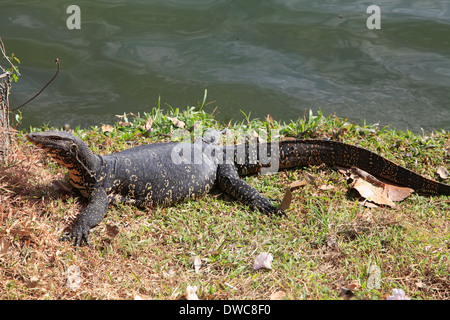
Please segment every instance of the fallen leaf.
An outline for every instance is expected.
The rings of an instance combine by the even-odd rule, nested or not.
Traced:
[[[119,228],[117,226],[111,225],[106,224],[106,235],[107,233],[108,237],[113,238],[119,233]]]
[[[1,256],[5,255],[9,247],[9,242],[4,238],[0,238],[0,256]]]
[[[291,191],[293,189],[299,188],[305,186],[309,183],[307,180],[297,180],[290,184]]]
[[[118,121],[120,122],[118,123],[120,126],[127,127],[131,126],[131,123],[122,121]]]
[[[334,189],[334,186],[332,185],[327,184],[319,186],[319,188],[317,189],[325,191]]]
[[[185,295],[187,300],[199,300],[198,296],[197,296],[196,292],[198,288],[197,286],[188,286],[186,289],[186,293]]]
[[[199,271],[201,267],[202,263],[200,258],[199,256],[195,256],[193,263],[193,266],[196,273],[199,273]]]
[[[361,288],[361,286],[357,280],[353,280],[346,286],[349,290],[354,291],[355,291]]]
[[[174,125],[179,128],[184,128],[186,124],[182,121],[174,117],[173,118],[171,117],[167,117],[167,119],[171,120],[173,124]]]
[[[147,131],[152,130],[152,127],[153,121],[151,117],[149,117],[146,122],[144,126],[144,130]]]
[[[33,276],[27,281],[26,286],[29,288],[33,288],[37,287],[37,286],[39,282],[39,278],[35,276]]]
[[[394,208],[395,204],[387,196],[383,188],[377,187],[362,179],[358,179],[350,186],[359,192],[360,195],[370,201],[374,202],[378,204],[387,205]]]
[[[315,176],[312,175],[307,173],[306,176],[306,180],[310,183],[314,183],[316,179]]]
[[[62,181],[57,180],[53,180],[52,182],[52,186],[55,191],[59,192],[59,191],[67,193],[69,193],[72,191],[73,187],[70,183]]]
[[[114,130],[113,126],[109,125],[102,125],[102,131],[103,133],[112,132]]]
[[[419,279],[419,281],[415,283],[416,287],[420,289],[426,289],[426,285],[421,281]]]
[[[437,172],[437,174],[441,177],[439,178],[446,179],[449,177],[449,173],[446,168],[445,168],[441,166],[441,167],[438,168],[436,172]]]
[[[359,192],[360,195],[368,200],[381,205],[387,205],[391,207],[395,207],[394,201],[398,202],[409,196],[414,190],[410,188],[396,186],[380,180],[366,172],[360,169],[352,167],[347,173],[353,181],[350,186]]]
[[[255,260],[254,266],[254,270],[257,270],[262,268],[271,269],[272,269],[271,263],[273,259],[273,258],[272,254],[264,252],[262,253],[260,253]]]
[[[285,194],[280,204],[279,209],[283,211],[287,210],[289,207],[291,203],[292,199],[292,193],[290,190],[290,188],[286,188]]]
[[[286,297],[286,293],[283,291],[277,291],[273,293],[269,296],[270,301],[271,300],[281,300],[285,298]]]

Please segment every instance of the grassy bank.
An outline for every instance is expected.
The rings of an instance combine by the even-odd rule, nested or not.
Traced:
[[[90,237],[91,247],[73,248],[69,243],[57,241],[84,206],[83,200],[64,190],[54,180],[64,181],[66,172],[46,155],[27,143],[24,138],[26,131],[16,134],[15,155],[0,170],[0,299],[133,299],[136,295],[144,299],[179,299],[184,297],[187,285],[197,286],[199,299],[268,299],[275,296],[287,299],[343,299],[343,288],[351,289],[352,299],[385,299],[394,288],[402,288],[411,299],[450,299],[450,269],[449,257],[450,237],[449,196],[427,197],[414,194],[393,208],[383,207],[369,208],[349,187],[343,176],[332,168],[318,166],[286,171],[267,176],[252,176],[243,178],[269,198],[280,199],[291,182],[304,180],[313,181],[293,191],[293,198],[287,217],[270,217],[262,215],[216,191],[198,200],[154,209],[112,204],[102,224],[92,230]],[[192,108],[185,110],[154,111],[143,115],[125,115],[114,125],[74,130],[95,153],[106,154],[141,144],[171,140],[171,136],[183,123],[186,129],[214,127],[248,130],[277,129],[282,137],[331,138],[365,147],[425,176],[437,179],[436,170],[439,166],[448,167],[450,151],[450,134],[443,132],[416,134],[371,125],[357,126],[334,116],[324,117],[321,113],[287,123],[279,123],[270,119],[248,120],[238,123],[219,124],[210,114]],[[272,270],[253,270],[254,260],[262,251],[273,254]],[[73,291],[67,284],[67,272],[72,265],[80,268],[81,286]],[[381,283],[373,285],[369,268],[375,264],[381,272]],[[197,271],[192,265],[196,259]]]

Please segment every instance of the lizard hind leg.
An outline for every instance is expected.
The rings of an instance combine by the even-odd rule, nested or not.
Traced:
[[[240,178],[234,164],[222,164],[218,165],[217,176],[217,181],[220,189],[238,200],[255,208],[261,212],[270,215],[274,214],[281,215],[285,214],[285,212],[279,209],[272,204],[269,199],[260,194],[258,190],[248,184]]]

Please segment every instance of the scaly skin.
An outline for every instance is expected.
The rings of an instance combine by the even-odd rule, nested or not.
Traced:
[[[144,145],[103,156],[93,154],[82,140],[69,133],[57,131],[27,134],[28,140],[45,151],[69,171],[69,183],[90,201],[78,218],[70,233],[62,238],[73,239],[75,245],[80,245],[82,241],[88,242],[89,230],[101,222],[111,202],[116,201],[145,206],[169,205],[206,194],[215,186],[226,193],[266,214],[285,214],[266,198],[239,177],[243,175],[255,174],[273,165],[276,170],[309,165],[325,164],[331,166],[357,167],[373,175],[413,189],[418,193],[450,195],[450,186],[423,177],[388,160],[368,150],[340,142],[323,140],[294,140],[283,141],[273,144],[257,144],[255,149],[246,145],[226,146],[200,141],[193,144],[186,144],[169,142]]]

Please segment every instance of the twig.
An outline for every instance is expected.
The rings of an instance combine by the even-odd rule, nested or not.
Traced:
[[[43,92],[48,85],[55,79],[58,74],[60,69],[60,65],[59,60],[60,59],[56,58],[55,62],[57,65],[57,70],[53,77],[50,80],[41,90],[30,99],[21,105],[15,108],[10,110],[11,111],[17,110],[18,109],[25,105],[34,99]]]
[[[16,66],[10,61],[6,54],[6,52],[3,41],[2,40],[0,36],[0,50],[1,50],[4,57],[10,64],[18,75],[20,76],[20,73]]]

